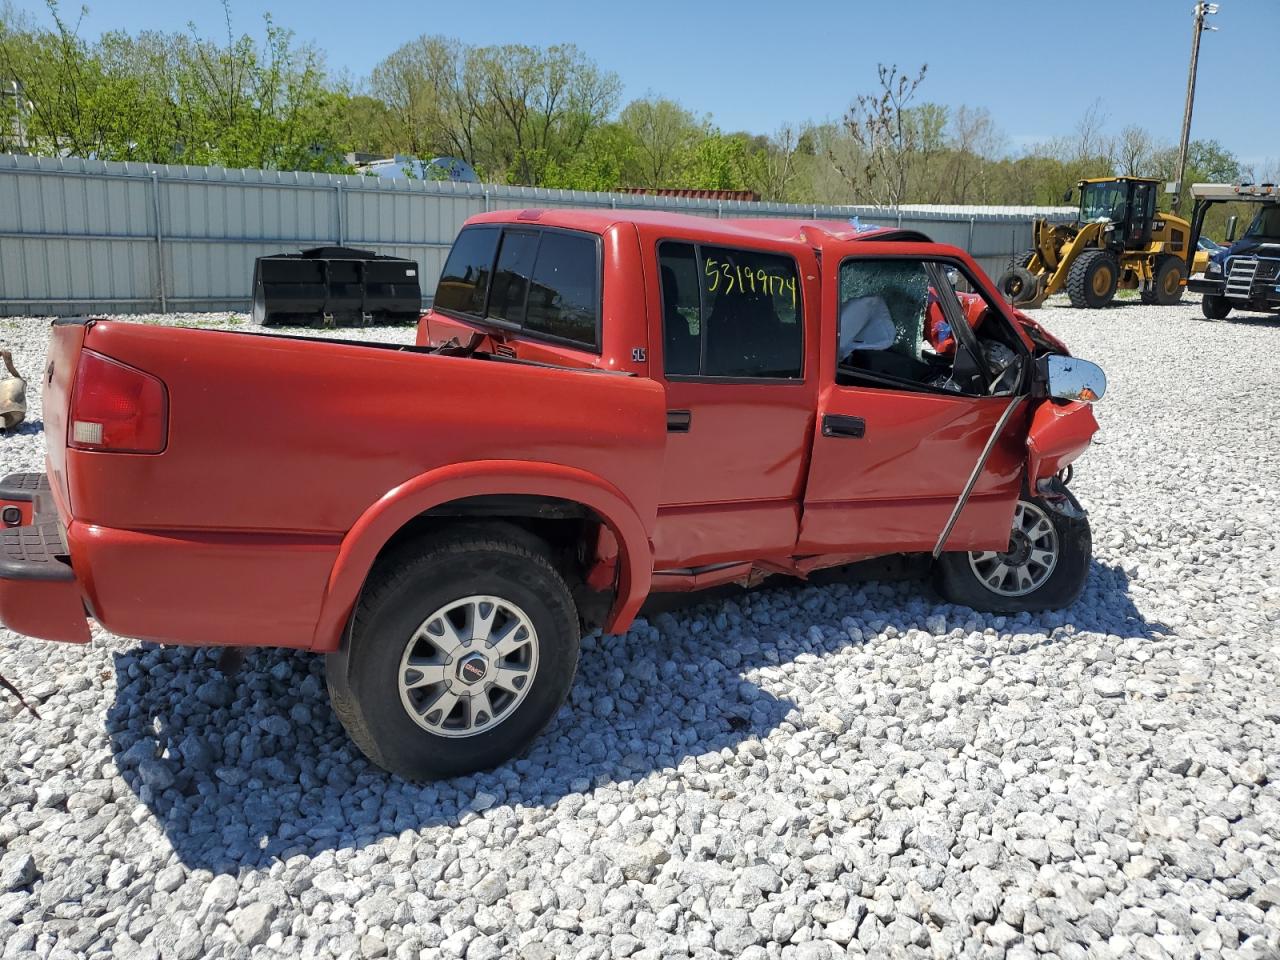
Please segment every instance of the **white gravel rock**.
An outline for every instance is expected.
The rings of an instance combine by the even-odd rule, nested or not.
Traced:
[[[774,960],[843,956],[1270,957],[1280,952],[1280,557],[1280,321],[1246,317],[1206,324],[1195,305],[1080,311],[1050,304],[1038,318],[1109,373],[1109,395],[1096,409],[1103,431],[1077,467],[1073,488],[1090,511],[1096,559],[1086,593],[1072,609],[1035,616],[992,617],[941,602],[925,584],[824,580],[699,601],[640,619],[624,637],[587,636],[571,701],[526,756],[490,773],[419,786],[388,777],[359,757],[332,716],[318,658],[263,649],[232,679],[218,674],[213,653],[122,641],[96,628],[87,648],[37,643],[0,630],[0,669],[37,703],[38,721],[0,692],[0,939],[4,956],[67,957],[467,957],[728,957]],[[0,440],[4,471],[43,470],[44,442],[39,390],[31,390],[28,423]],[[45,367],[46,322],[2,319],[0,340],[31,380]],[[247,329],[242,318],[176,316],[138,319]],[[356,331],[360,338],[412,343],[411,327]]]

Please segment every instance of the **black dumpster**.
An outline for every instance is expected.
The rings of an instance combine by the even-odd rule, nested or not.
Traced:
[[[416,322],[422,307],[417,261],[375,254],[371,251],[335,246],[307,249],[298,254],[279,254],[257,258],[254,268],[252,322],[257,324],[323,327],[379,325]]]

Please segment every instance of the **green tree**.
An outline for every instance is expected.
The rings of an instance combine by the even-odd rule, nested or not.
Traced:
[[[520,44],[475,49],[468,58],[467,71],[476,78],[478,96],[475,105],[488,153],[486,166],[496,173],[501,171],[510,182],[539,186],[549,168],[566,166],[571,155],[582,148],[590,131],[605,121],[615,109],[621,85],[616,74],[602,70],[573,45],[558,45],[543,49]]]
[[[635,142],[629,131],[618,123],[607,123],[590,130],[581,149],[575,152],[565,161],[552,161],[545,172],[543,185],[555,188],[592,191],[611,191],[628,184],[625,172],[635,164]]]
[[[747,174],[748,170],[746,143],[741,135],[725,135],[717,131],[711,131],[694,145],[684,166],[682,186],[694,189],[742,190],[748,188]]]
[[[633,141],[632,160],[625,172],[632,181],[630,185],[653,188],[679,186],[682,178],[684,164],[706,132],[707,122],[699,120],[675,101],[663,98],[646,98],[633,101],[622,110],[618,122]]]
[[[263,42],[232,33],[229,7],[224,6],[228,31],[225,44],[199,37],[193,28],[189,35],[108,33],[91,46],[79,36],[79,22],[67,23],[54,0],[48,6],[52,29],[41,29],[8,16],[0,17],[0,76],[21,83],[31,103],[28,126],[30,147],[40,153],[157,162],[208,163],[307,170],[344,168],[339,137],[340,97],[330,86],[320,54],[308,46],[295,44],[291,33],[266,20]]]

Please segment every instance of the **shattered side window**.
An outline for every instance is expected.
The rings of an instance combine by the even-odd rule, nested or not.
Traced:
[[[929,278],[923,263],[917,260],[855,260],[846,261],[841,268],[839,298],[842,315],[868,315],[868,310],[859,311],[850,307],[869,305],[879,310],[882,303],[894,325],[892,342],[886,347],[877,343],[877,349],[887,349],[916,361],[921,360],[925,319],[929,301]]]

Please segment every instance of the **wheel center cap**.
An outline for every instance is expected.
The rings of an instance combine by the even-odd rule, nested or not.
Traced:
[[[1032,545],[1028,536],[1021,531],[1014,531],[1011,535],[1008,551],[1001,560],[1012,566],[1020,566],[1026,563],[1030,556]]]
[[[457,676],[459,680],[468,685],[473,685],[485,679],[488,673],[488,664],[486,658],[481,653],[475,653],[461,659],[457,667]]]

